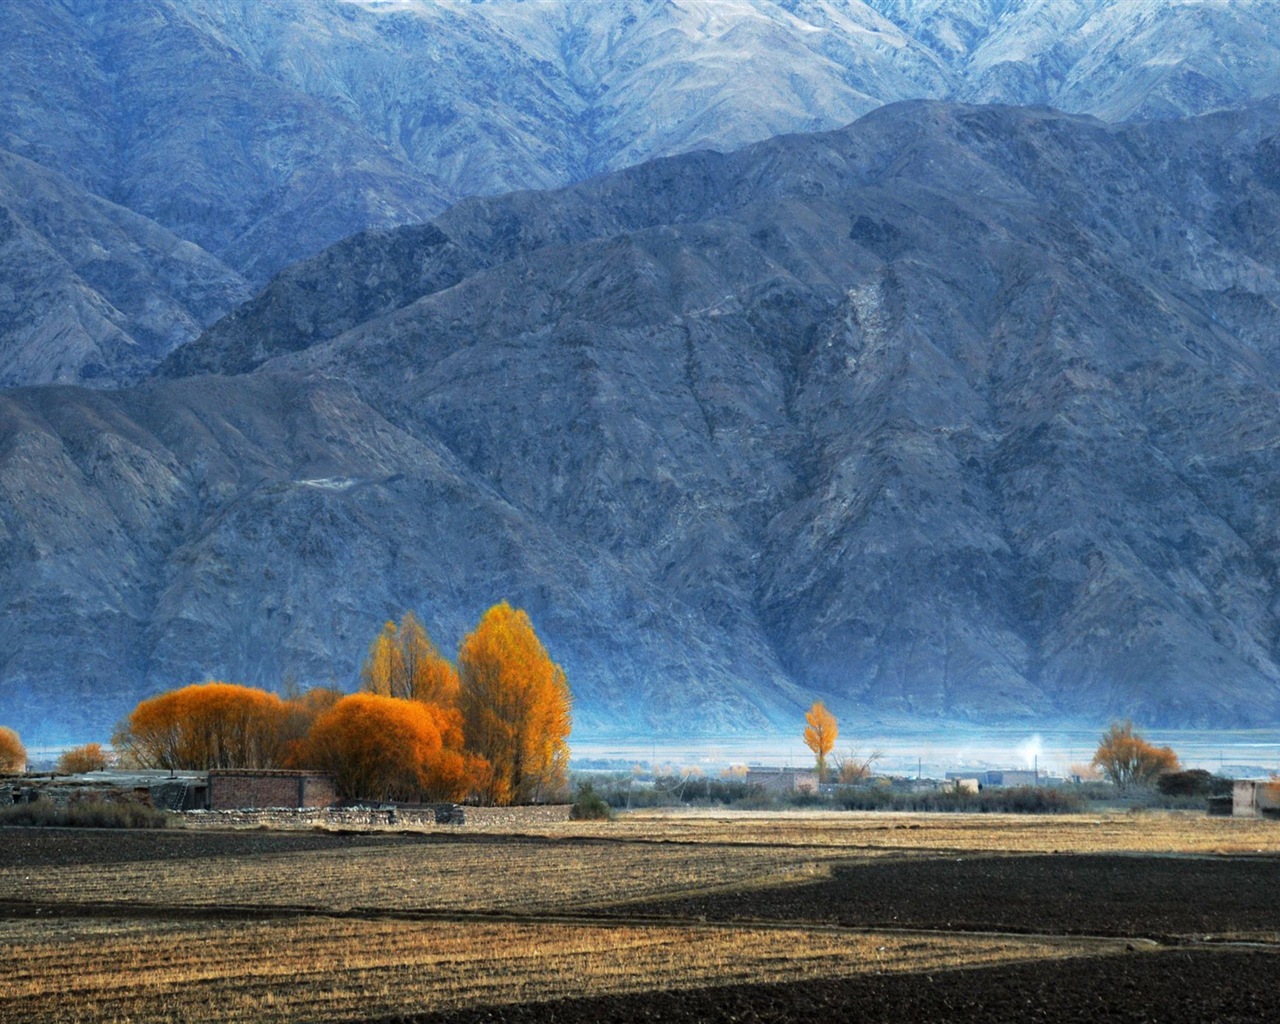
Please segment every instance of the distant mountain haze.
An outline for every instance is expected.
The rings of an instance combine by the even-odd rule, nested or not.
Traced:
[[[782,133],[836,128],[887,102],[920,97],[1047,105],[1108,119],[1181,117],[1272,95],[1280,82],[1280,12],[1273,4],[969,0],[679,2],[532,0],[265,3],[247,0],[31,0],[4,5],[0,38],[0,281],[0,385],[64,382],[106,386],[138,380],[168,352],[192,338],[289,265],[359,230],[424,222],[462,198],[558,186],[659,156],[709,148],[726,150]]]
[[[814,698],[851,721],[1098,722],[1126,713],[1151,726],[1273,725],[1280,709],[1279,353],[1280,103],[1268,101],[1194,118],[1117,124],[1040,109],[908,101],[878,108],[847,128],[656,160],[561,189],[464,200],[427,224],[362,233],[282,272],[253,300],[166,359],[158,374],[130,388],[25,387],[0,392],[0,702],[19,731],[93,738],[146,693],[203,678],[348,684],[382,621],[414,607],[446,651],[496,598],[524,607],[571,682],[579,731],[625,736],[794,730]]]

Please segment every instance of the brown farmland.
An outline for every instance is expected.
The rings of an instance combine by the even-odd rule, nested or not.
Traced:
[[[1186,814],[1032,817],[866,814],[722,814],[636,814],[611,823],[532,824],[513,834],[462,826],[413,834],[172,830],[148,832],[0,829],[0,1022],[108,1021],[601,1020],[967,1020],[1280,1020],[1280,987],[1267,983],[1280,967],[1280,825]]]

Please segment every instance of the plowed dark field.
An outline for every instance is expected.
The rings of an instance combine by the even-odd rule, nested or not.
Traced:
[[[296,855],[441,844],[482,843],[485,837],[431,833],[235,830],[110,830],[0,827],[0,867],[106,864],[271,855]],[[522,837],[511,841],[535,843],[546,841],[536,837]]]
[[[960,1024],[1027,1024],[1034,1021],[1067,1024],[1266,1024],[1280,1020],[1280,986],[1274,982],[1280,957],[1262,952],[1170,951],[920,974],[872,976],[789,984],[727,986],[680,993],[647,992],[637,995],[573,1000],[406,1018],[417,1024],[589,1024],[593,1022],[663,1022],[667,1024],[752,1024],[758,1022],[865,1022],[869,1024]]]
[[[686,896],[616,908],[617,913],[718,921],[753,920],[821,922],[861,928],[889,927],[973,931],[1201,938],[1225,933],[1280,932],[1280,858],[1219,858],[1091,854],[1085,855],[949,858],[883,861],[834,868],[831,879],[773,889]]]

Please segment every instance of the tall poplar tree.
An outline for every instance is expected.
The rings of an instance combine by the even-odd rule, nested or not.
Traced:
[[[806,714],[806,726],[803,736],[805,743],[814,754],[816,759],[816,770],[820,781],[825,780],[827,773],[827,758],[833,748],[838,735],[838,728],[835,717],[827,710],[821,701],[816,701]]]
[[[475,630],[463,639],[457,661],[462,693],[460,699],[467,749],[485,759],[491,768],[481,796],[491,804],[527,803],[551,796],[565,786],[568,758],[567,738],[571,729],[571,697],[563,669],[553,662],[538,639],[527,614],[504,601],[487,610]]]
[[[399,625],[389,620],[372,643],[361,671],[361,689],[377,695],[416,700],[448,708],[457,707],[459,684],[456,670],[435,646],[425,628],[411,610],[404,613]]]

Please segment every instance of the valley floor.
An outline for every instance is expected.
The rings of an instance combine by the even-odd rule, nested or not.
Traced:
[[[150,1021],[788,1021],[792,1020],[959,1021],[1280,1020],[1280,824],[1182,814],[1088,816],[652,813],[601,823],[550,823],[507,835],[448,826],[422,832],[112,831],[0,829],[0,1022]]]

